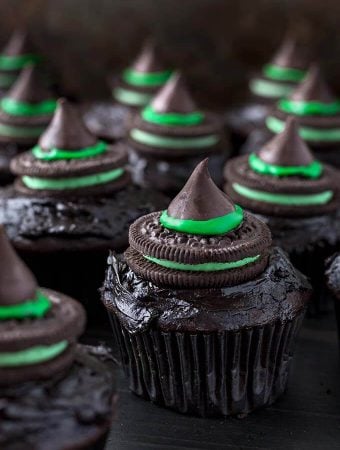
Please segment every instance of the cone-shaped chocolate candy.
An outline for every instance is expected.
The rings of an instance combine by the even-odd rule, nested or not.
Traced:
[[[157,54],[154,41],[150,39],[146,41],[143,47],[135,60],[131,66],[131,70],[132,69],[138,72],[144,73],[153,72],[160,72],[164,70],[163,64],[158,54]]]
[[[337,100],[336,98],[325,81],[317,65],[313,65],[309,70],[304,80],[293,92],[290,97],[290,100],[307,102],[312,101],[317,101],[323,103],[331,103]]]
[[[6,97],[15,100],[19,102],[32,103],[38,103],[45,100],[50,99],[53,97],[50,91],[47,86],[43,82],[39,73],[39,70],[36,65],[29,65],[21,72],[17,80],[11,89],[8,93]]]
[[[307,61],[306,60],[306,55],[301,46],[298,42],[295,37],[291,35],[287,35],[272,60],[271,63],[284,68],[290,68],[305,69]]]
[[[296,119],[290,116],[287,120],[286,125],[283,131],[274,137],[259,151],[258,155],[264,162],[279,166],[305,166],[314,161],[314,157],[306,144],[300,137],[298,131],[298,127]]]
[[[178,195],[173,199],[168,208],[168,214],[172,217],[180,219],[203,220],[207,220],[225,215],[235,210],[235,206],[230,198],[218,188],[211,178],[208,168],[208,159],[204,159],[195,169],[185,185]]]
[[[31,45],[28,38],[27,33],[23,30],[19,29],[14,31],[9,40],[3,49],[1,53],[7,56],[17,56],[29,53],[32,51]]]

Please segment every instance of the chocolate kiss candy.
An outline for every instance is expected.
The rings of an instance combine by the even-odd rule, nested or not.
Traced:
[[[286,68],[290,68],[305,69],[307,62],[306,55],[301,46],[297,41],[292,35],[288,35],[284,40],[271,62],[273,64],[282,67]]]
[[[156,51],[154,41],[150,39],[146,41],[141,51],[134,62],[131,66],[132,69],[138,72],[144,73],[155,72],[160,72],[164,71],[164,67],[162,62],[159,57]]]
[[[187,113],[195,112],[198,109],[189,92],[183,80],[183,76],[178,72],[175,72],[168,81],[159,91],[154,98],[151,104],[153,109],[157,112],[162,113],[172,112]]]
[[[36,298],[37,283],[33,275],[16,253],[10,243],[3,226],[0,226],[0,254],[1,258],[0,277],[0,305],[4,306],[18,304]]]
[[[208,158],[197,165],[195,169],[185,185],[178,195],[173,199],[169,206],[167,211],[169,216],[180,219],[205,220],[223,216],[235,210],[235,206],[231,199],[218,188],[211,178],[208,168]]]
[[[298,131],[298,127],[296,119],[290,116],[287,120],[284,130],[279,134],[275,136],[258,152],[258,156],[265,162],[271,164],[281,166],[305,166],[314,161],[314,157],[306,144],[300,137]]]
[[[7,56],[17,56],[33,52],[26,32],[23,30],[17,29],[19,30],[14,31],[6,45],[3,49],[1,53]]]
[[[337,100],[336,98],[324,80],[322,76],[319,68],[317,65],[313,65],[309,70],[305,78],[297,87],[290,96],[289,99],[295,101],[301,101],[305,102],[312,101],[318,101],[324,103],[331,103]]]
[[[60,99],[58,102],[57,108],[50,124],[46,130],[41,136],[39,140],[39,145],[42,149],[47,150],[54,148],[65,149],[80,149],[96,145],[97,139],[86,127],[77,109],[71,103],[64,99]]]
[[[44,83],[39,72],[39,69],[34,65],[29,65],[23,69],[14,85],[10,90],[6,97],[8,97],[14,100],[21,102],[34,103],[38,103],[45,100],[53,98],[53,97],[47,86]]]

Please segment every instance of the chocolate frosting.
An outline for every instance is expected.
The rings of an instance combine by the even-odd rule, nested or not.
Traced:
[[[26,54],[33,52],[26,32],[23,30],[17,29],[19,30],[14,31],[6,45],[2,50],[2,54],[9,56],[14,56]]]
[[[53,97],[52,94],[41,78],[38,67],[34,65],[30,65],[23,69],[19,76],[17,80],[6,96],[17,101],[31,103],[38,103],[44,100],[50,99]]]
[[[52,148],[58,148],[68,150],[79,149],[91,146],[97,143],[97,138],[88,130],[79,113],[75,106],[74,106],[65,99],[60,99],[58,102],[57,108],[50,124],[46,130],[41,136],[39,140],[39,144],[42,149],[48,150]]]
[[[0,226],[0,253],[2,262],[0,272],[0,305],[10,305],[24,302],[35,297],[37,288],[37,283],[33,275],[16,253],[10,243],[3,226]]]
[[[307,56],[301,45],[297,41],[295,37],[291,35],[287,35],[276,53],[273,58],[271,62],[276,65],[282,67],[286,68],[290,68],[305,69],[307,64]]]
[[[330,103],[336,101],[336,98],[329,87],[326,83],[321,73],[318,65],[314,64],[310,68],[305,78],[297,87],[289,97],[291,100],[298,101],[318,101],[324,103]]]
[[[139,54],[134,62],[131,66],[132,69],[142,73],[155,72],[159,72],[164,71],[164,67],[162,62],[159,56],[156,51],[155,44],[153,40],[149,40],[145,42],[145,43]]]
[[[216,186],[211,177],[208,168],[208,158],[197,165],[195,169],[185,185],[178,195],[173,199],[168,208],[168,214],[172,217],[180,219],[202,220],[206,220],[218,217],[223,216],[235,210],[235,206],[231,199]]]
[[[258,152],[258,156],[265,162],[271,164],[281,166],[304,166],[309,164],[314,161],[314,157],[306,144],[300,137],[298,131],[298,127],[296,119],[292,117],[288,117],[285,128],[280,134],[276,135]]]
[[[163,86],[154,98],[151,104],[153,108],[156,112],[163,113],[170,112],[189,113],[197,111],[197,107],[186,86],[181,73],[176,71],[171,77],[167,83]]]

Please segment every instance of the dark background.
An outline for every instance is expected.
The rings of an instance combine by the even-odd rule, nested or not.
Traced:
[[[170,64],[183,69],[197,95],[221,104],[225,104],[241,97],[245,90],[246,74],[268,59],[279,43],[287,28],[291,29],[319,55],[327,77],[340,93],[340,0],[89,0],[0,0],[0,42],[4,42],[13,28],[20,25],[26,25],[34,41],[44,54],[50,57],[57,70],[59,80],[68,92],[83,98],[103,97],[107,92],[105,78],[108,71],[119,70],[131,61],[146,36],[153,35],[165,52]]]

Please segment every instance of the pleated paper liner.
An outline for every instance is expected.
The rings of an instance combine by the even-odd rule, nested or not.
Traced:
[[[289,367],[293,352],[294,342],[302,322],[304,311],[300,311],[293,320],[283,322],[279,321],[250,329],[209,333],[162,332],[152,328],[140,333],[132,334],[125,329],[114,314],[110,312],[110,318],[116,340],[121,352],[122,364],[129,380],[129,387],[132,392],[159,405],[187,414],[202,416],[211,416],[246,415],[255,409],[273,403],[284,391],[286,387]]]

